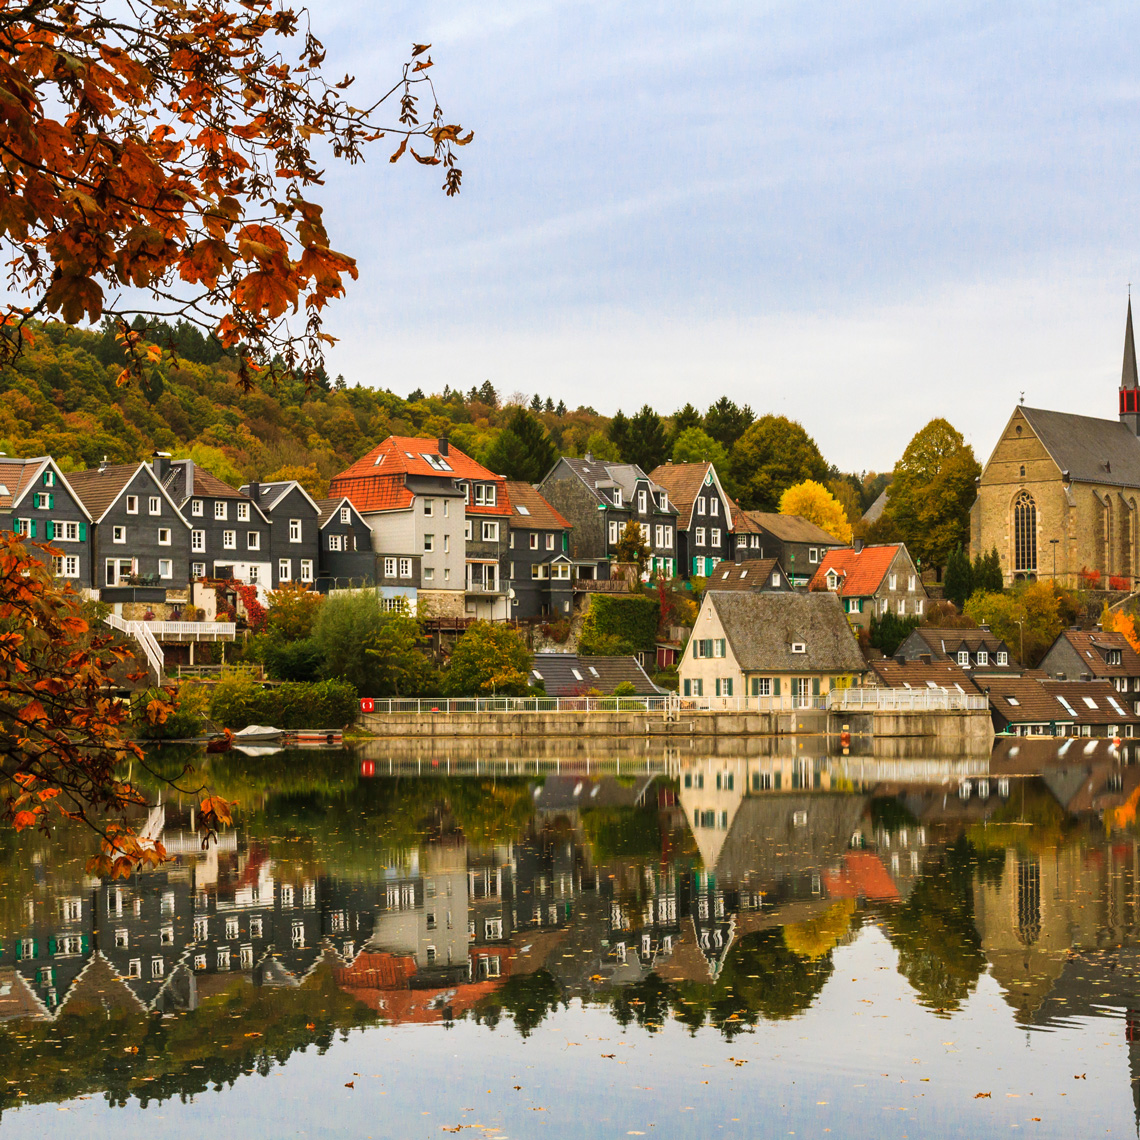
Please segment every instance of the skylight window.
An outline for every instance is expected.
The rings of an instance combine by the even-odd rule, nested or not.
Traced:
[[[1108,702],[1117,713],[1126,718],[1128,714],[1125,711],[1116,700],[1115,698],[1109,696]]]
[[[600,675],[596,669],[596,668],[592,666],[588,666],[589,672],[595,677],[599,677]]]
[[[525,505],[516,504],[516,510],[520,515],[527,516],[531,515],[530,514],[529,510]]]
[[[1087,697],[1082,698],[1085,704],[1089,709],[1094,710],[1098,710],[1098,707],[1094,699],[1086,696]]]
[[[1011,695],[1007,695],[1005,698],[1008,704],[1014,707],[1020,707],[1020,703],[1018,699]]]
[[[1071,716],[1077,716],[1076,712],[1065,697],[1057,695],[1057,699],[1065,709]]]
[[[384,453],[380,453],[374,462],[374,465],[378,466],[382,464],[385,457]]]
[[[543,676],[537,669],[533,669],[532,672],[533,676],[540,680],[544,680]]]
[[[0,494],[9,495],[10,493],[9,489],[6,484],[0,484]]]
[[[576,679],[580,681],[584,679],[581,673],[575,668],[571,668],[571,672]]]
[[[421,453],[421,457],[435,470],[440,471],[452,471],[452,469],[447,461],[437,454]]]
[[[742,571],[740,576],[741,580],[745,579],[748,575],[748,573],[747,569],[746,569]]]

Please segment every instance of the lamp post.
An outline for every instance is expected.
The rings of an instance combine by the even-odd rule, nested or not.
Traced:
[[[1056,573],[1056,558],[1057,546],[1059,542],[1059,538],[1051,538],[1050,543],[1052,548],[1053,568],[1053,575],[1054,583],[1055,585]]]

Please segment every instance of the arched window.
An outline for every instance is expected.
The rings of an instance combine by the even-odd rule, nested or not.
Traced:
[[[1022,491],[1017,497],[1014,503],[1014,572],[1037,572],[1036,508],[1034,500],[1028,492]]]

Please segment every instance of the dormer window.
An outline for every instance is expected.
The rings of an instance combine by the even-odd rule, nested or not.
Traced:
[[[838,588],[838,574],[833,570],[829,570],[826,576],[827,586],[829,590],[833,591]]]
[[[642,490],[637,493],[638,512],[642,514],[646,513],[648,508],[648,496],[646,491]]]
[[[1006,666],[1008,663],[1008,653],[1004,651],[998,651],[996,655],[996,664],[999,666]]]
[[[957,659],[958,664],[963,667],[969,667],[970,663],[970,655],[968,650],[963,649],[958,652]]]
[[[613,505],[620,508],[623,504],[621,488],[614,488],[612,493]]]
[[[1107,663],[1110,665],[1120,665],[1122,662],[1122,652],[1117,649],[1110,649],[1108,652],[1108,659]]]
[[[977,653],[977,658],[976,662],[978,666],[984,666],[988,664],[988,653],[984,650],[979,650]]]

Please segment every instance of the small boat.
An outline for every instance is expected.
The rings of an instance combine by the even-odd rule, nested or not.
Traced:
[[[233,734],[234,744],[277,743],[282,741],[286,734],[283,730],[270,726],[250,725]]]
[[[304,747],[325,747],[332,746],[337,747],[343,745],[343,729],[312,729],[291,731],[283,734],[284,741],[290,745]]]

